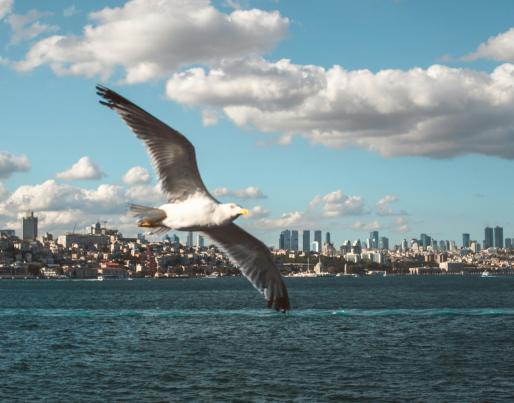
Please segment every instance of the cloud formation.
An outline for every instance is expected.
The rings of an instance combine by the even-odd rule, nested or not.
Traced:
[[[376,220],[375,220],[371,222],[365,223],[361,221],[357,221],[351,225],[354,230],[365,231],[375,231],[380,229],[381,228],[380,223]]]
[[[88,77],[99,75],[105,79],[120,67],[124,72],[124,81],[128,83],[142,82],[157,78],[182,66],[203,63],[214,63],[222,59],[261,54],[271,49],[287,32],[289,21],[276,11],[269,12],[257,9],[245,10],[235,10],[228,14],[219,11],[206,0],[183,1],[179,0],[131,0],[120,7],[108,7],[90,14],[92,24],[85,26],[82,35],[54,35],[37,42],[28,52],[24,60],[14,65],[18,70],[27,71],[47,63],[57,75],[83,75]]]
[[[12,10],[13,0],[0,0],[0,21],[9,14],[10,14]]]
[[[129,169],[125,174],[122,179],[125,184],[130,185],[138,185],[150,183],[151,179],[150,175],[146,169],[140,166],[136,166]]]
[[[343,194],[341,190],[336,190],[338,191],[331,192],[323,196],[315,196],[311,201],[309,205],[310,210],[318,206],[322,206],[322,213],[323,217],[330,218],[359,215],[365,214],[364,201],[362,197],[358,196],[348,196]]]
[[[12,33],[10,41],[11,44],[18,44],[21,42],[30,40],[45,33],[55,32],[59,29],[57,26],[45,24],[39,21],[40,18],[48,16],[50,13],[45,13],[32,9],[28,13],[23,15],[19,14],[11,14],[5,19],[10,26]]]
[[[470,61],[480,59],[490,59],[502,62],[514,62],[514,28],[509,28],[511,29],[490,38],[484,43],[480,44],[476,51],[462,58],[464,61]]]
[[[56,176],[57,178],[67,180],[94,180],[102,178],[105,175],[95,163],[91,161],[90,157],[85,156],[81,158],[67,170],[59,173]]]
[[[274,63],[254,58],[226,61],[210,70],[196,67],[172,75],[166,86],[167,97],[182,104],[220,110],[237,126],[250,126],[264,132],[276,133],[290,140],[291,136],[301,135],[312,143],[334,148],[358,147],[377,152],[387,157],[402,156],[423,156],[435,158],[445,158],[466,154],[482,154],[514,159],[514,96],[514,64],[503,64],[490,73],[433,64],[428,69],[415,68],[408,70],[382,70],[375,73],[368,70],[348,70],[336,65],[329,69],[310,65],[296,65],[285,59]]]
[[[18,172],[22,172],[29,171],[31,167],[27,156],[23,155],[14,155],[7,152],[0,151],[0,178],[9,178],[13,173]]]
[[[0,227],[7,225],[18,229],[20,217],[27,211],[32,210],[41,218],[40,227],[45,231],[71,230],[71,226],[77,224],[80,228],[90,224],[101,218],[106,219],[117,226],[123,224],[125,228],[132,232],[136,231],[133,218],[123,218],[122,214],[127,212],[127,204],[131,202],[150,205],[159,205],[165,201],[165,197],[158,186],[139,185],[126,187],[109,184],[102,184],[94,189],[85,189],[81,187],[60,183],[52,179],[39,184],[19,186],[13,193],[1,192],[4,187],[0,186]]]
[[[263,199],[268,197],[258,188],[250,186],[244,189],[234,190],[230,190],[226,187],[218,188],[214,189],[213,195],[217,197],[234,197],[242,199]]]
[[[377,214],[381,216],[407,215],[407,213],[405,210],[395,211],[390,205],[399,201],[398,197],[391,195],[386,195],[381,199],[377,202],[376,207]]]

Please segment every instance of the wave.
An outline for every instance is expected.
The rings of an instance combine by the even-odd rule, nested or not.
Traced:
[[[6,308],[0,310],[0,317],[22,316],[39,317],[84,317],[101,318],[124,317],[191,317],[234,316],[267,318],[284,316],[283,314],[267,309],[239,309],[235,310],[219,309],[160,309],[156,308],[148,309],[90,309],[56,308],[52,309],[42,308]],[[514,316],[514,308],[439,308],[417,309],[404,309],[399,308],[395,309],[303,309],[293,310],[284,315],[288,317],[387,317],[403,316],[426,317],[451,316]]]

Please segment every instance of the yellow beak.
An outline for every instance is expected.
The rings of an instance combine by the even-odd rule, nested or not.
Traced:
[[[241,209],[240,214],[243,215],[248,215],[249,213],[250,212],[246,209]]]

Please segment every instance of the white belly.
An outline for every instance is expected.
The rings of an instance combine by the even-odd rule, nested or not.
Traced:
[[[163,224],[175,230],[206,227],[222,225],[227,223],[225,218],[219,216],[218,204],[208,198],[198,197],[192,198],[176,203],[168,203],[158,207],[166,212],[167,217],[163,220]]]

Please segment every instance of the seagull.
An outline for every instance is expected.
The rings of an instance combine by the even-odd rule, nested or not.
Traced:
[[[212,196],[206,188],[201,178],[197,164],[194,146],[186,137],[114,91],[101,85],[96,85],[97,94],[102,98],[99,102],[118,113],[139,139],[143,141],[149,154],[162,186],[168,197],[168,202],[156,208],[139,205],[131,205],[130,210],[140,220],[136,223],[139,227],[152,229],[152,234],[161,234],[170,230],[197,231],[204,233],[219,245],[239,268],[242,273],[266,299],[268,307],[284,312],[290,309],[288,294],[280,272],[276,266],[269,250],[262,242],[235,224],[234,220],[249,213],[247,209],[241,207],[234,203],[221,203]]]

